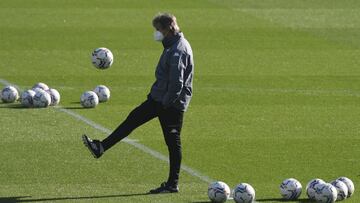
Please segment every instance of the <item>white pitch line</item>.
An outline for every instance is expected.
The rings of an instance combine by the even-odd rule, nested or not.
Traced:
[[[73,111],[64,108],[60,106],[54,108],[59,111],[67,114],[77,119],[98,130],[106,134],[110,134],[112,131],[78,114]],[[150,148],[131,139],[126,138],[122,140],[122,141],[154,157],[158,159],[166,162],[169,163],[168,157]],[[182,163],[181,169],[191,175],[198,178],[203,181],[209,183],[214,182],[214,180],[202,174],[198,171],[190,167],[183,164]],[[18,86],[11,83],[5,80],[0,78],[0,82],[4,85],[11,85],[21,91],[21,90]]]
[[[12,84],[5,80],[0,78],[0,83],[4,84],[2,85],[7,85],[5,86],[11,85],[16,88],[16,89],[21,90],[21,88],[18,88],[20,87],[14,84]]]
[[[166,162],[169,163],[168,157],[150,148],[131,139],[126,138],[122,140],[122,141],[146,153],[158,159]],[[93,127],[98,130],[107,134],[110,134],[112,131],[76,113],[67,109],[65,109],[61,107],[57,107],[58,110],[68,114],[85,123]],[[198,178],[205,182],[210,183],[214,181],[214,180],[202,174],[196,170],[183,164],[182,163],[181,169],[186,172],[193,176]]]

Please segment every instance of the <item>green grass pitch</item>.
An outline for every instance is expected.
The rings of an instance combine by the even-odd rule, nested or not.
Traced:
[[[183,164],[212,179],[225,181],[231,188],[241,182],[248,182],[255,188],[257,202],[280,202],[279,187],[282,180],[293,177],[299,180],[304,188],[309,180],[317,177],[329,181],[340,176],[346,176],[353,180],[356,188],[360,182],[360,2],[356,0],[186,0],[182,1],[148,0],[5,0],[0,2],[0,79],[16,84],[22,89],[30,88],[36,82],[44,82],[60,91],[62,108],[66,109],[109,129],[114,129],[132,109],[144,100],[154,79],[154,70],[162,50],[161,44],[153,41],[151,21],[156,12],[163,11],[174,13],[183,32],[192,45],[195,62],[194,96],[189,109],[185,116],[182,138],[183,144]],[[95,160],[83,146],[80,137],[84,132],[94,138],[103,139],[106,134],[56,108],[38,109],[25,109],[13,104],[0,103],[0,202],[184,202],[193,203],[208,202],[207,193],[208,183],[182,170],[179,194],[155,195],[143,195],[150,189],[158,185],[167,178],[168,164],[126,143],[119,143],[99,160]],[[167,156],[167,152],[158,120],[153,120],[135,131],[128,137]],[[109,102],[100,105],[94,109],[83,109],[78,102],[82,92],[93,89],[98,84],[107,85],[111,90],[112,96]],[[109,70],[98,70],[92,67],[89,54],[97,47],[107,47],[114,53],[114,64]],[[360,202],[360,195],[356,190],[354,196],[344,202],[350,203]],[[304,190],[298,202],[307,202]]]

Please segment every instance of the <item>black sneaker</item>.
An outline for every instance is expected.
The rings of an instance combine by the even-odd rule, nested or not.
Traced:
[[[157,188],[149,191],[150,194],[154,194],[167,193],[175,193],[179,192],[179,187],[177,186],[171,186],[166,184],[168,183],[164,182],[163,182],[160,187]]]
[[[82,137],[82,139],[84,144],[90,151],[95,158],[97,158],[101,157],[104,152],[103,146],[99,140],[92,140],[84,134]]]

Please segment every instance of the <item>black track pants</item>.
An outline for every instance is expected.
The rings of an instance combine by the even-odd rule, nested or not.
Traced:
[[[164,109],[161,103],[155,101],[149,97],[149,98],[139,106],[134,109],[128,116],[125,121],[118,126],[115,131],[102,141],[103,146],[105,151],[109,149],[113,146],[118,142],[129,135],[133,130],[156,117],[159,119],[162,129],[166,144],[167,144],[169,153],[170,171],[169,173],[168,184],[173,185],[177,185],[179,177],[181,161],[182,157],[181,148],[181,143],[180,136],[183,120],[183,112],[175,108],[171,107]]]

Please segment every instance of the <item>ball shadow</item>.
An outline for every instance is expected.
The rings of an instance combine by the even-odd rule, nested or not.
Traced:
[[[18,103],[4,103],[0,103],[1,104],[0,107],[0,108],[4,108],[19,109],[30,109],[32,108],[26,107],[25,107],[22,105]]]
[[[315,201],[305,198],[301,199],[293,200],[287,200],[280,198],[264,198],[262,199],[256,199],[257,202],[269,202],[273,201],[284,202],[290,202],[305,203],[310,203],[314,202],[315,203]]]
[[[275,202],[273,201],[282,202],[286,202],[307,203],[315,203],[315,201],[308,199],[304,198],[304,199],[291,200],[287,200],[280,198],[264,198],[260,199],[256,199],[255,202]],[[191,203],[211,203],[211,201],[191,201],[193,202],[188,202]]]
[[[68,110],[75,109],[88,109],[80,106],[76,106],[64,107],[64,106],[61,108],[66,109],[70,109]]]

